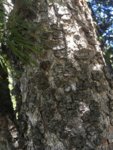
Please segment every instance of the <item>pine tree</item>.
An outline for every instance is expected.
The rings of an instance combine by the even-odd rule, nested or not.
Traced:
[[[31,50],[29,56],[35,61],[35,65],[27,65],[21,64],[23,69],[17,80],[17,83],[20,89],[21,100],[19,96],[20,104],[18,100],[19,112],[18,110],[20,130],[24,143],[22,149],[31,150],[99,150],[112,149],[113,145],[112,143],[113,139],[112,135],[113,133],[113,110],[112,106],[113,100],[112,96],[113,94],[112,87],[113,89],[112,78],[108,71],[98,42],[94,25],[90,10],[87,5],[86,1],[81,0],[37,0],[29,1],[29,3],[21,5],[21,7],[17,7],[19,1],[17,0],[14,7],[14,13],[17,19],[19,17],[26,25],[31,23],[31,26],[24,30],[24,28],[19,32],[21,36],[30,38],[28,40],[36,45],[37,52],[33,53]],[[17,52],[25,56],[30,49],[24,46],[23,41],[19,44],[23,44],[21,53]],[[17,44],[13,33],[12,36],[13,41]],[[16,22],[13,22],[15,28]],[[20,62],[18,61],[15,66]],[[13,46],[11,50],[13,50]]]

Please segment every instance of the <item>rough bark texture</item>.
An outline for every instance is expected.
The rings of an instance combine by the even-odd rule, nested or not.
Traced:
[[[19,117],[21,133],[25,141],[23,149],[28,150],[113,150],[113,96],[113,92],[112,90],[113,86],[111,77],[104,62],[101,50],[98,43],[95,30],[90,11],[85,1],[86,0],[34,0],[32,7],[37,16],[30,16],[37,25],[37,29],[35,34],[35,42],[38,42],[42,46],[44,51],[37,56],[33,56],[37,63],[36,67],[29,67],[31,66],[24,67],[24,71],[19,81],[22,99],[19,109]]]

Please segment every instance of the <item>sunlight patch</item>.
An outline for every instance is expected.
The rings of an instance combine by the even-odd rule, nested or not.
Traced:
[[[102,69],[102,65],[100,64],[96,64],[93,68],[93,70],[101,70]]]
[[[12,4],[11,0],[6,0],[4,4],[5,11],[8,16],[9,14],[13,8],[13,4]]]
[[[80,109],[81,115],[82,115],[91,109],[88,108],[90,107],[88,106],[84,103],[84,102],[80,102],[79,111]]]

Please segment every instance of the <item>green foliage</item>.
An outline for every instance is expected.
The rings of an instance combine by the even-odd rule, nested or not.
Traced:
[[[105,59],[108,65],[110,65],[113,69],[113,48],[111,47],[107,48],[109,49],[106,48],[105,55]]]
[[[42,43],[43,39],[43,33],[47,32],[47,28],[43,25],[36,23],[33,22],[33,19],[36,17],[35,10],[34,11],[32,7],[31,4],[32,1],[30,0],[21,0],[19,1],[17,0],[14,8],[11,12],[9,16],[7,23],[6,20],[3,20],[4,17],[5,19],[5,15],[3,11],[1,12],[0,10],[0,19],[3,21],[0,21],[1,22],[0,35],[0,42],[1,42],[9,48],[7,49],[10,49],[12,55],[16,56],[18,59],[24,63],[33,63],[32,56],[30,55],[34,54],[35,56],[39,54],[44,51],[44,47]],[[4,26],[4,22],[5,24],[5,29]]]
[[[1,54],[0,56],[0,66],[5,69],[6,69],[5,62],[5,60],[2,56]]]
[[[36,39],[33,38],[30,34],[32,31],[32,25],[33,23],[24,19],[16,13],[12,13],[7,24],[7,36],[6,41],[7,45],[11,50],[13,54],[17,57],[23,62],[25,63],[30,61],[30,55],[31,51],[33,53],[37,53],[35,52],[39,49],[38,48],[36,44]]]
[[[8,29],[6,42],[8,46],[12,51],[14,55],[15,55],[23,61],[25,61],[23,62],[29,61],[29,53],[34,52],[35,52],[39,49],[38,48],[33,40],[37,40],[32,38],[34,37],[30,36],[29,32],[32,30],[30,26],[30,23],[27,22],[16,16],[13,16],[13,20],[9,20],[7,27]]]

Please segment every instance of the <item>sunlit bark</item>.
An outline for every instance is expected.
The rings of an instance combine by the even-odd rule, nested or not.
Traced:
[[[112,147],[113,135],[113,122],[112,118],[113,114],[113,110],[112,106],[113,100],[112,96],[113,94],[112,88],[113,88],[110,75],[107,70],[99,44],[97,40],[95,29],[91,15],[91,13],[87,6],[86,2],[82,0],[34,0],[32,3],[32,13],[23,13],[29,9],[22,9],[15,4],[14,10],[22,14],[25,18],[34,22],[37,26],[34,37],[34,44],[38,43],[42,50],[37,56],[32,56],[36,62],[36,67],[24,66],[24,71],[19,79],[19,83],[21,92],[22,100],[20,105],[19,103],[19,117],[21,133],[24,140],[24,149],[29,150],[102,150],[108,150]]]
[[[0,64],[0,150],[13,150],[12,138],[9,130],[11,126],[10,127],[11,123],[11,119],[12,121],[16,118],[15,117],[13,109],[11,100],[10,96],[10,92],[8,86],[8,75],[6,70],[3,70],[6,68],[3,68]]]

